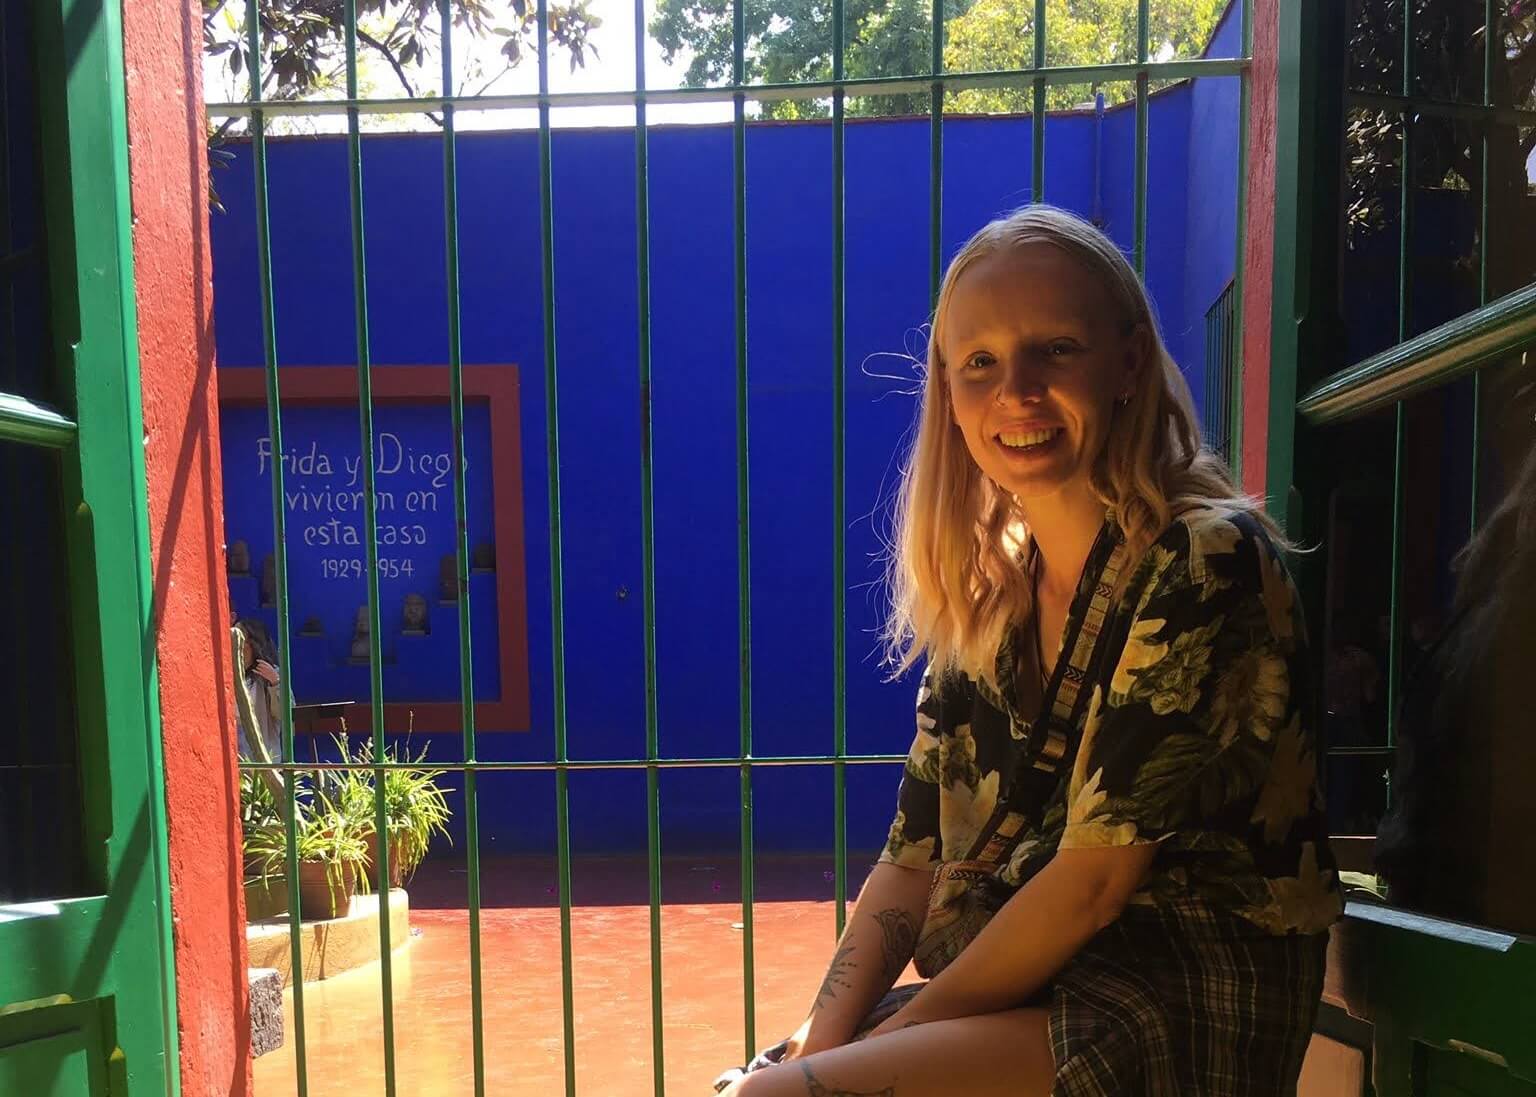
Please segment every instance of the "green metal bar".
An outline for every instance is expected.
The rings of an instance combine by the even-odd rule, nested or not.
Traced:
[[[1531,285],[1454,319],[1335,374],[1317,386],[1298,403],[1298,410],[1309,422],[1320,425],[1352,419],[1430,388],[1438,387],[1536,340],[1536,285]]]
[[[753,821],[752,742],[749,423],[747,308],[745,96],[740,93],[733,95],[733,156],[735,319],[737,392],[738,554],[740,678],[740,712],[741,882],[743,913],[744,1046],[747,1060],[755,1054],[755,960],[753,907],[755,874]],[[745,17],[743,0],[733,0],[733,79],[738,86],[745,83]]]
[[[649,194],[645,51],[646,39],[645,0],[634,0],[636,94],[634,102],[635,116],[638,347],[641,437],[641,487],[643,622],[645,683],[646,760],[659,758],[658,672],[656,635],[657,619],[654,530],[654,496]],[[647,766],[646,779],[651,998],[654,1097],[663,1097],[665,1090],[665,1061],[662,962],[662,914],[661,833],[659,813],[659,769]]]
[[[363,472],[367,607],[369,626],[369,672],[374,763],[385,761],[385,735],[377,529],[377,499],[371,379],[371,352],[369,336],[360,128],[357,110],[347,111],[348,165],[357,357],[358,361],[360,452]],[[382,1024],[385,1096],[396,1097],[391,931],[389,910],[389,822],[382,769],[373,772],[377,856],[375,860],[381,971]],[[347,97],[357,98],[357,0],[344,0],[344,25]]]
[[[1490,142],[1488,124],[1480,127],[1480,150],[1482,171],[1480,200],[1479,251],[1479,307],[1488,304],[1488,261],[1490,220],[1489,213]],[[1481,407],[1482,391],[1482,374],[1474,374],[1472,383],[1471,464],[1469,495],[1469,537],[1477,533],[1479,504],[1480,454],[1482,427]],[[1495,51],[1495,40],[1498,35],[1498,12],[1495,0],[1484,0],[1484,29],[1483,106],[1491,108]]]
[[[1246,221],[1248,204],[1249,122],[1252,100],[1251,70],[1245,69],[1239,76],[1240,85],[1237,198],[1232,316],[1234,354],[1228,377],[1229,390],[1226,394],[1228,411],[1227,458],[1236,484],[1241,488],[1243,480],[1244,400],[1244,343],[1247,240]],[[1240,0],[1239,7],[1241,53],[1244,59],[1252,60],[1252,0]]]
[[[469,542],[468,538],[459,245],[455,106],[447,104],[442,115],[444,192],[446,291],[454,486],[457,617],[459,648],[462,742],[463,757],[472,762],[478,758],[472,651]],[[478,798],[477,774],[471,770],[465,774],[466,863],[468,882],[473,1084],[475,1097],[485,1097],[484,1001]],[[439,0],[442,86],[445,94],[453,85],[453,19],[449,0]]]
[[[0,393],[0,440],[52,448],[63,448],[73,443],[77,434],[76,423],[53,410],[16,394]]]
[[[1135,119],[1134,235],[1134,265],[1138,274],[1144,276],[1146,256],[1149,114],[1149,78],[1143,69],[1136,74]],[[1138,0],[1137,27],[1137,52],[1138,64],[1145,66],[1148,60],[1150,27],[1149,0]]]
[[[1044,201],[1046,193],[1045,167],[1046,101],[1047,81],[1038,75],[1032,82],[1032,110],[1031,123],[1032,145],[1032,202]],[[1038,71],[1046,69],[1047,22],[1047,0],[1035,0],[1034,17],[1033,67]]]
[[[296,774],[291,764],[295,758],[286,549],[286,514],[283,499],[284,468],[281,459],[272,463],[273,552],[277,603],[279,679],[282,762],[289,763],[282,771],[285,818],[285,875],[289,904],[288,920],[293,1008],[297,1097],[308,1097],[306,1013],[298,872]],[[262,323],[268,428],[273,454],[283,453],[283,438],[271,258],[265,114],[257,109],[251,119],[256,214],[258,274]],[[247,69],[252,99],[259,102],[263,90],[257,0],[246,0]]]
[[[436,767],[451,772],[537,772],[666,769],[736,769],[742,765],[743,755],[703,758],[611,759],[579,759],[524,761],[479,761],[472,763],[433,763]],[[848,765],[875,765],[905,762],[906,754],[850,754],[838,759],[825,755],[754,756],[748,759],[753,768],[828,766],[839,760]],[[241,769],[255,771],[284,769],[285,763],[241,762]],[[323,771],[353,768],[344,763],[304,763],[305,770]],[[380,766],[370,765],[363,768],[388,770],[413,768],[409,762],[391,762]]]
[[[340,116],[353,109],[363,113],[407,114],[435,113],[451,102],[459,111],[531,109],[545,104],[552,107],[631,106],[635,95],[632,91],[535,93],[483,96],[345,99],[260,104],[268,116]],[[1251,66],[1245,59],[1206,58],[1158,62],[1049,67],[1042,71],[1033,68],[943,73],[937,80],[950,89],[1013,87],[1037,77],[1052,85],[1130,81],[1143,74],[1161,81],[1237,75]],[[738,96],[756,102],[829,98],[838,85],[832,81],[745,85],[743,81],[721,86],[649,90],[645,97],[650,104],[690,104],[734,101]],[[931,89],[935,79],[930,75],[844,79],[840,86],[854,95],[888,95],[917,93]],[[209,118],[246,117],[254,105],[249,101],[209,104],[207,111]]]
[[[1483,123],[1528,127],[1536,123],[1536,110],[1502,107],[1441,100],[1421,96],[1349,91],[1346,96],[1347,106],[1401,113],[1408,112],[1428,117],[1439,117]]]
[[[1406,404],[1400,400],[1394,409],[1393,504],[1389,608],[1388,667],[1386,694],[1386,746],[1395,746],[1397,721],[1396,708],[1401,689],[1402,631],[1401,615],[1405,494],[1403,458],[1406,441]],[[1413,114],[1406,110],[1401,114],[1402,134],[1400,172],[1399,277],[1398,296],[1398,344],[1406,341],[1411,334],[1413,171]],[[1404,99],[1412,96],[1414,40],[1413,3],[1404,3],[1403,8],[1402,82]],[[1391,788],[1388,784],[1387,803],[1391,804]]]
[[[548,483],[550,518],[553,713],[556,762],[557,879],[560,908],[563,1050],[566,1097],[574,1097],[576,1086],[571,914],[571,861],[569,816],[567,717],[565,701],[565,667],[560,467],[552,171],[552,149],[549,96],[549,0],[537,0],[537,45],[538,53],[540,218],[547,432]]]
[[[845,334],[846,307],[845,214],[845,91],[840,87],[834,92],[832,121],[833,193],[833,259],[832,282],[833,320],[833,623],[833,714],[834,776],[834,936],[840,939],[846,924],[847,886],[846,765],[842,759],[847,750],[846,673],[846,473],[845,421],[846,417]],[[833,0],[833,80],[842,81],[845,68],[845,9],[843,0]]]
[[[944,21],[943,0],[931,0],[931,38],[930,160],[930,307],[936,307],[942,275],[942,162],[945,85],[941,78],[943,69]]]

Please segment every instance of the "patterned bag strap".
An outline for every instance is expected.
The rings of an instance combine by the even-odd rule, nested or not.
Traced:
[[[1028,752],[1036,769],[1056,771],[1068,755],[1069,738],[1084,718],[1077,710],[1082,690],[1093,678],[1095,655],[1100,649],[1099,641],[1111,610],[1111,601],[1128,553],[1126,542],[1117,532],[1114,546],[1098,576],[1088,606],[1067,654],[1067,662],[1057,684],[1049,718],[1040,721],[1041,727],[1032,731],[1031,740],[1040,739]]]
[[[1010,858],[1029,817],[1020,807],[1021,789],[1028,787],[1039,793],[1043,784],[1054,783],[1063,767],[1069,764],[1084,714],[1078,710],[1083,688],[1093,680],[1098,661],[1104,657],[1100,640],[1112,607],[1112,598],[1127,559],[1128,547],[1116,526],[1112,529],[1113,545],[1098,572],[1088,606],[1064,654],[1067,661],[1057,678],[1049,714],[1038,720],[1018,758],[1005,799],[999,803],[988,826],[972,848],[967,859],[996,867]],[[1032,772],[1019,772],[1027,759]],[[1103,554],[1096,552],[1090,558],[1090,566]]]

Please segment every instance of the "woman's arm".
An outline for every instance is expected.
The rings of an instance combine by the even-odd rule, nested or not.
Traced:
[[[1154,842],[1127,846],[1062,850],[1004,905],[972,943],[902,1009],[870,1034],[876,1036],[914,1024],[989,1013],[1015,1006],[1046,984],[1094,935],[1113,922],[1144,879],[1158,847]]]
[[[824,979],[804,1023],[790,1039],[786,1060],[847,1044],[866,1015],[894,983],[911,958],[925,911],[932,875],[931,871],[881,862],[874,866],[860,893]]]

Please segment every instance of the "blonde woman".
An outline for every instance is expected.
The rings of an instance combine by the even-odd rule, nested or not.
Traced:
[[[887,643],[897,668],[926,665],[895,819],[806,1020],[791,1038],[718,1083],[732,1097],[1074,1097],[1103,1094],[1256,1097],[1293,1093],[1322,987],[1326,930],[1341,909],[1316,779],[1313,695],[1303,622],[1278,531],[1201,444],[1190,392],[1157,333],[1145,289],[1114,244],[1094,227],[1064,211],[1036,204],[985,227],[962,248],[946,273],[932,329],[918,428],[900,498]],[[890,990],[910,959],[927,982]]]

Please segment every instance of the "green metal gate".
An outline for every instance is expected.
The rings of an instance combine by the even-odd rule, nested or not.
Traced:
[[[44,0],[31,4],[6,3],[0,21],[8,65],[22,59],[31,73],[5,72],[0,203],[4,227],[4,369],[0,397],[0,473],[13,509],[5,546],[9,652],[5,675],[8,726],[0,738],[0,1092],[9,1097],[149,1096],[179,1093],[158,701],[150,611],[150,572],[132,269],[121,31],[118,8],[101,0]]]
[[[549,76],[550,19],[546,0],[537,2],[537,94],[364,99],[359,97],[357,0],[345,0],[346,96],[340,100],[264,102],[256,4],[247,6],[249,101],[211,105],[211,118],[248,117],[251,122],[268,416],[272,453],[284,453],[267,192],[266,122],[273,117],[346,115],[361,453],[374,451],[360,122],[362,114],[441,112],[451,401],[453,435],[463,760],[432,765],[464,776],[475,1095],[486,1093],[477,776],[496,771],[553,771],[556,781],[565,1093],[577,1093],[571,953],[571,858],[568,817],[568,773],[591,768],[644,770],[647,782],[653,1092],[664,1093],[662,1010],[659,773],[670,766],[735,769],[740,779],[744,1009],[741,1049],[749,1058],[759,1047],[754,1004],[753,773],[767,766],[811,766],[829,769],[835,797],[835,922],[828,931],[841,934],[847,910],[845,776],[849,765],[901,763],[905,755],[850,754],[846,748],[845,675],[846,624],[841,606],[827,623],[834,647],[833,751],[812,757],[755,755],[752,718],[746,211],[746,103],[750,100],[831,99],[833,201],[832,344],[827,349],[834,410],[834,507],[827,533],[834,561],[834,590],[845,590],[845,397],[844,126],[847,95],[927,94],[931,103],[929,295],[936,297],[945,259],[940,242],[945,95],[965,88],[1011,86],[1031,89],[1033,134],[1032,197],[1046,199],[1046,91],[1052,85],[1133,81],[1135,89],[1134,263],[1141,271],[1146,259],[1149,96],[1153,81],[1226,76],[1241,81],[1237,225],[1243,225],[1251,42],[1251,0],[1233,0],[1242,45],[1238,57],[1151,61],[1152,0],[1138,0],[1136,58],[1123,64],[1048,66],[1047,1],[1033,0],[1033,63],[1017,70],[960,73],[943,71],[945,0],[933,0],[930,72],[913,76],[850,79],[845,76],[846,34],[843,0],[831,0],[832,80],[811,83],[751,85],[746,82],[744,0],[733,0],[734,79],[727,87],[648,90],[645,85],[645,3],[634,2],[636,88],[612,93],[551,94]],[[732,103],[740,702],[738,751],[727,757],[662,757],[658,745],[652,478],[648,104]],[[519,109],[538,111],[542,287],[551,552],[554,757],[540,762],[491,762],[478,759],[472,686],[465,496],[464,431],[455,124],[460,111]],[[638,342],[646,714],[645,756],[592,762],[568,757],[565,706],[558,358],[555,324],[551,110],[560,106],[633,106],[636,167]],[[375,828],[388,845],[381,775],[399,763],[385,759],[384,735],[373,735],[373,764],[301,764],[295,755],[288,643],[278,645],[283,696],[283,758],[244,766],[286,775],[288,895],[297,896],[294,775],[346,770],[375,774]],[[376,495],[371,462],[364,461],[365,537],[367,548],[371,712],[384,712],[380,637]],[[309,1097],[299,902],[289,902],[298,1096]],[[386,1095],[398,1092],[389,918],[379,918]],[[277,462],[272,481],[279,639],[291,635],[284,539],[283,468]],[[1242,229],[1236,233],[1235,284],[1224,333],[1240,346],[1243,257]],[[453,86],[452,3],[440,0],[443,88]],[[1241,408],[1240,376],[1234,368],[1219,390],[1232,408]],[[376,886],[385,892],[388,853],[380,850]],[[1241,453],[1240,425],[1233,414],[1232,453]]]
[[[1531,101],[1513,101],[1508,70],[1525,44],[1529,10],[1498,0],[1439,3],[1428,0],[1300,0],[1281,5],[1280,161],[1268,482],[1293,534],[1322,549],[1303,573],[1314,630],[1357,663],[1374,651],[1386,662],[1374,711],[1363,723],[1334,719],[1346,735],[1329,750],[1331,808],[1348,813],[1348,834],[1334,841],[1345,867],[1373,874],[1376,822],[1396,798],[1405,722],[1421,721],[1437,694],[1409,693],[1413,682],[1450,657],[1427,640],[1449,582],[1466,578],[1444,567],[1446,546],[1466,543],[1519,487],[1513,467],[1530,455],[1528,390],[1536,341],[1536,275],[1525,233],[1533,214],[1523,152],[1536,119]],[[1339,935],[1319,1030],[1362,1052],[1380,1095],[1536,1094],[1536,944],[1528,894],[1529,866],[1500,855],[1500,845],[1524,850],[1496,793],[1498,769],[1522,771],[1529,710],[1486,727],[1461,726],[1441,780],[1468,791],[1435,820],[1467,863],[1488,868],[1487,888],[1517,897],[1502,907],[1461,890],[1426,903],[1358,897]],[[1372,311],[1355,288],[1368,268],[1390,315],[1357,361],[1349,354]],[[1492,826],[1478,838],[1463,821],[1470,801],[1491,801]],[[1492,595],[1520,604],[1531,578],[1519,576]],[[1384,636],[1375,640],[1376,621],[1347,621],[1361,605],[1379,613]],[[1489,664],[1469,671],[1491,693],[1496,670]],[[1442,254],[1451,239],[1473,241],[1448,264]],[[1361,698],[1343,691],[1330,698],[1344,711]],[[1496,473],[1510,494],[1502,499],[1487,489]]]

